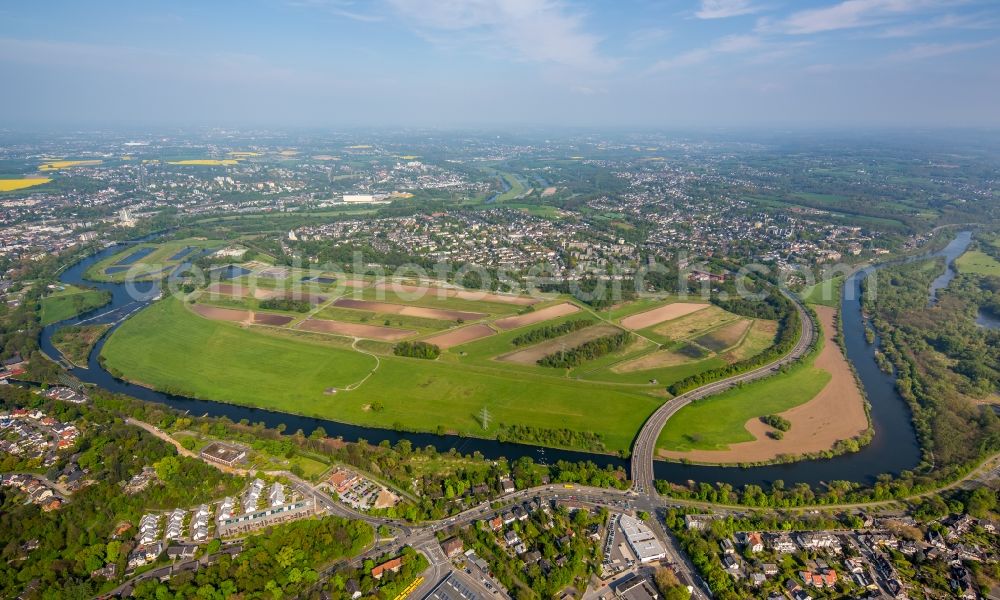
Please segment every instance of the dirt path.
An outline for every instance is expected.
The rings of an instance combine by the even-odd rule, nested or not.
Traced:
[[[684,458],[695,462],[716,463],[756,462],[771,460],[783,454],[793,455],[820,452],[830,449],[836,441],[853,438],[868,429],[868,419],[864,407],[864,401],[848,362],[834,339],[836,332],[835,322],[836,308],[815,306],[825,339],[825,344],[814,365],[832,374],[831,380],[812,400],[779,414],[792,423],[791,429],[783,434],[783,440],[772,440],[765,434],[771,429],[755,418],[750,420],[744,426],[757,439],[730,445],[729,450],[659,451],[658,456],[675,459]]]

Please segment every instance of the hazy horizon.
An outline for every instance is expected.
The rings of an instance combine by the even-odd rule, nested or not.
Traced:
[[[8,84],[0,98],[0,128],[18,131],[83,128],[228,127],[479,129],[503,127],[634,130],[640,128],[664,130],[775,130],[996,128],[1000,120],[1000,5],[980,0],[691,0],[606,3],[561,0],[261,0],[247,3],[48,3],[44,13],[27,4],[0,6],[0,75]]]

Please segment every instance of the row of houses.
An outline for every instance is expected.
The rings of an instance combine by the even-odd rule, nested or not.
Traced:
[[[11,474],[7,475],[0,475],[0,486],[18,489],[25,494],[30,502],[41,506],[46,512],[58,509],[62,506],[63,499],[50,489],[40,478],[26,474]]]

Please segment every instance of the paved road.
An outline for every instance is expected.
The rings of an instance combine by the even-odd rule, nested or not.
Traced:
[[[802,326],[800,338],[794,348],[786,355],[762,367],[705,385],[680,395],[667,401],[650,416],[637,436],[631,452],[631,477],[635,491],[641,494],[655,495],[653,467],[657,440],[667,420],[685,406],[696,400],[725,391],[741,384],[770,376],[782,366],[794,362],[806,354],[814,342],[817,333],[812,320],[799,300],[791,295],[783,292],[796,306]]]

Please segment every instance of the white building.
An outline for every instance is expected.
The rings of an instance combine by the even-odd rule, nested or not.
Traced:
[[[619,525],[623,532],[630,548],[639,561],[644,563],[662,559],[666,557],[666,552],[664,546],[656,537],[652,530],[639,519],[623,514],[619,520]]]

